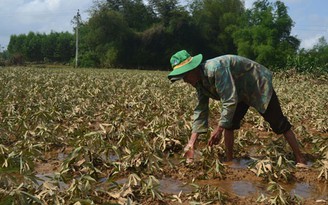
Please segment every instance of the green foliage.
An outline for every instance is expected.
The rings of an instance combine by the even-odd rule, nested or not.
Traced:
[[[233,42],[232,35],[231,35],[240,25],[239,21],[240,17],[244,12],[244,7],[242,2],[238,0],[222,0],[218,1],[212,0],[203,0],[194,2],[192,5],[192,16],[196,26],[196,29],[202,31],[197,38],[203,38],[203,47],[197,48],[203,50],[199,51],[208,56],[214,57],[220,54],[231,53],[236,53],[236,48]]]
[[[94,68],[99,67],[100,63],[100,61],[98,57],[94,52],[89,51],[87,52],[86,52],[82,55],[81,56],[79,60],[79,66],[81,67],[90,68]]]
[[[328,45],[326,40],[324,37],[320,37],[318,43],[311,49],[307,49],[309,50],[302,49],[298,54],[293,56],[289,56],[287,60],[287,66],[290,68],[294,68],[298,71],[300,72],[323,73],[327,73],[328,71],[328,65],[327,61],[328,57]]]
[[[8,50],[12,57],[11,64],[18,65],[22,65],[22,60],[18,59],[23,59],[29,62],[42,62],[46,61],[51,62],[60,62],[64,63],[67,62],[74,57],[74,52],[75,48],[73,35],[67,32],[58,33],[52,32],[49,34],[44,34],[29,32],[28,35],[22,34],[18,35],[12,35],[8,46]],[[23,57],[18,58],[19,55]]]
[[[245,3],[241,0],[197,0],[187,3],[177,0],[151,0],[146,3],[141,0],[102,0],[94,1],[94,5],[90,10],[90,18],[85,22],[79,24],[79,67],[114,67],[160,69],[169,70],[168,60],[172,54],[182,49],[186,49],[193,55],[202,53],[205,60],[223,54],[237,54],[247,57],[273,69],[296,68],[297,71],[306,72],[328,72],[326,60],[328,56],[327,43],[323,37],[315,47],[307,51],[302,50],[297,53],[300,43],[299,39],[291,35],[291,30],[294,24],[283,1],[276,1],[271,3],[267,0],[256,0],[251,9],[245,9]],[[75,36],[70,33],[58,33],[52,32],[48,35],[31,32],[27,34],[12,35],[8,48],[11,60],[0,60],[0,65],[12,64],[22,65],[26,62],[51,63],[56,62],[67,63],[73,61],[75,54]],[[76,28],[77,16],[73,16],[72,22]]]
[[[293,22],[287,12],[287,7],[280,1],[270,4],[268,0],[259,0],[253,3],[253,7],[245,12],[242,18],[242,24],[241,29],[237,29],[233,34],[234,40],[238,48],[238,54],[251,58],[267,66],[274,67],[282,67],[286,64],[287,56],[295,54],[301,42],[296,38],[290,35]]]

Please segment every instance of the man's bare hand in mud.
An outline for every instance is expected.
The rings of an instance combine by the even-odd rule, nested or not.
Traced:
[[[211,134],[211,136],[209,140],[208,141],[208,145],[211,146],[219,144],[220,140],[221,140],[222,134],[224,130],[225,129],[219,126],[217,126],[213,131]]]
[[[184,151],[184,157],[186,158],[187,162],[188,163],[192,162],[194,158],[194,145],[196,141],[196,140],[199,135],[198,133],[192,133],[192,134],[189,140],[187,145],[185,146]]]

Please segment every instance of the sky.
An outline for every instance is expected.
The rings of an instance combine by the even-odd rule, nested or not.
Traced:
[[[71,21],[79,8],[82,21],[87,21],[89,17],[88,9],[92,8],[93,0],[0,0],[0,51],[6,49],[11,35],[28,34],[30,31],[49,34],[51,31],[58,32],[73,32]],[[311,48],[317,43],[319,38],[323,36],[328,40],[328,11],[327,13],[328,4],[328,0],[282,0],[288,8],[288,14],[293,20],[295,24],[292,30],[292,34],[301,40],[301,48]],[[255,0],[245,0],[245,4],[247,8],[250,8]],[[269,1],[274,2],[274,0]]]

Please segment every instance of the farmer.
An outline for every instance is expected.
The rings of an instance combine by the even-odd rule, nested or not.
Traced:
[[[301,166],[305,165],[305,161],[299,148],[295,135],[291,129],[291,125],[288,120],[283,114],[276,94],[273,88],[272,81],[272,73],[265,67],[247,58],[235,55],[225,55],[210,59],[201,64],[203,58],[201,53],[192,57],[187,51],[181,50],[173,55],[170,60],[173,70],[167,77],[173,82],[182,79],[193,86],[197,90],[198,103],[194,110],[194,118],[191,136],[185,148],[187,161],[192,162],[194,155],[194,143],[199,135],[207,132],[208,128],[209,104],[209,98],[216,100],[221,100],[222,104],[221,117],[217,127],[213,130],[207,144],[211,146],[219,143],[223,132],[224,134],[226,161],[228,162],[232,161],[233,157],[234,130],[239,129],[241,121],[246,113],[250,106],[256,109],[270,125],[273,131],[277,134],[283,134],[294,153],[297,165]]]

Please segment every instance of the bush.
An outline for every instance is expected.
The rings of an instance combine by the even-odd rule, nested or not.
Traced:
[[[317,73],[328,72],[328,64],[320,63],[319,59],[317,55],[313,55],[310,53],[300,53],[300,54],[293,56],[289,56],[287,59],[287,67],[296,69],[299,72],[306,72]]]
[[[17,54],[13,54],[11,58],[10,57],[10,61],[9,64],[12,65],[24,65],[25,63],[24,56],[20,53],[15,53]]]
[[[99,59],[95,53],[91,52],[88,52],[86,53],[82,55],[81,54],[79,66],[82,67],[87,67],[91,68],[89,67],[95,68],[93,67],[98,67],[100,66],[100,62]]]

